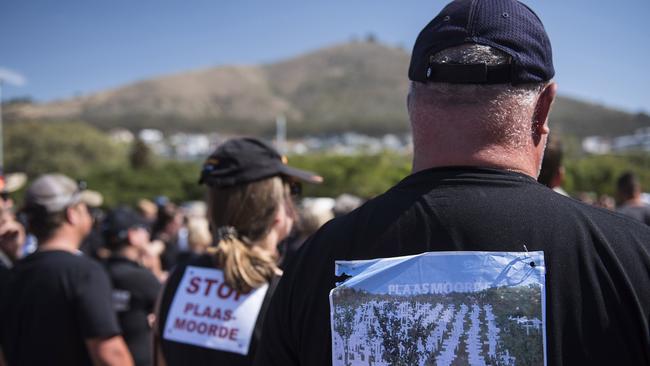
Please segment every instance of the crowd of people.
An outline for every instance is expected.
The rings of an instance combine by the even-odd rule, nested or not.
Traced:
[[[448,5],[421,32],[414,46],[409,73],[412,82],[407,104],[414,140],[413,173],[387,192],[366,202],[344,195],[338,202],[309,200],[297,204],[303,183],[317,184],[323,181],[317,174],[292,168],[273,147],[255,138],[236,138],[223,143],[208,157],[197,175],[206,189],[206,201],[177,204],[160,197],[102,211],[100,194],[62,174],[49,174],[38,177],[27,187],[22,208],[16,211],[10,194],[16,187],[5,186],[0,204],[0,365],[329,365],[333,364],[329,293],[342,280],[334,271],[336,261],[400,257],[428,252],[543,252],[546,273],[545,364],[650,364],[650,227],[650,208],[642,199],[640,183],[632,172],[621,175],[617,185],[619,214],[564,197],[561,147],[549,139],[548,115],[556,93],[550,43],[539,18],[529,8],[514,0],[457,1]]]
[[[584,203],[629,216],[650,226],[650,195],[644,193],[639,179],[636,173],[631,171],[626,171],[619,175],[616,182],[615,192],[616,198],[606,194],[598,196],[590,192],[577,192],[574,197]],[[563,147],[558,137],[553,138],[549,138],[543,159],[538,180],[542,184],[565,196],[570,196],[562,187],[565,175],[565,168],[563,164]]]
[[[113,364],[117,365],[188,364],[201,364],[219,361],[228,364],[251,364],[253,352],[243,355],[198,348],[168,341],[160,333],[164,328],[175,293],[188,266],[223,269],[222,279],[234,292],[246,294],[263,285],[269,286],[261,309],[265,309],[284,266],[306,238],[327,221],[359,206],[362,200],[347,194],[338,199],[310,199],[300,202],[301,181],[320,183],[322,177],[289,167],[271,146],[257,139],[245,138],[227,141],[207,159],[201,173],[201,182],[208,187],[207,202],[193,201],[178,205],[159,195],[152,200],[142,199],[133,208],[125,205],[103,211],[101,194],[62,174],[48,174],[38,177],[26,190],[23,209],[15,210],[10,192],[19,189],[25,181],[8,185],[2,200],[0,286],[3,321],[0,336],[0,360],[11,365],[48,364]],[[249,349],[254,350],[260,335],[263,313],[245,314],[257,320]],[[38,352],[32,352],[31,345],[48,344]]]

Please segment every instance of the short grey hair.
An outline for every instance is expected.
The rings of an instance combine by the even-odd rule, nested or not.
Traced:
[[[530,136],[531,129],[530,120],[526,120],[526,115],[532,113],[532,109],[539,94],[547,83],[534,83],[517,85],[505,84],[470,84],[428,83],[412,82],[410,90],[409,107],[410,114],[417,108],[419,116],[424,112],[434,118],[441,112],[453,108],[462,108],[469,113],[476,113],[483,123],[476,128],[483,128],[483,134],[486,141],[514,147],[518,147],[525,143],[526,136]],[[511,57],[504,52],[485,45],[466,44],[446,49],[432,56],[432,62],[439,63],[473,64],[482,63],[489,65],[499,65],[511,63]]]

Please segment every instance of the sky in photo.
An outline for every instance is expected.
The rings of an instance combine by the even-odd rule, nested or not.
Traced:
[[[275,62],[324,47],[374,35],[380,42],[410,50],[420,29],[442,9],[447,1],[421,0],[396,1],[346,0],[311,1],[281,0],[271,2],[252,0],[233,1],[229,0],[147,0],[133,1],[31,0],[0,2],[0,76],[3,80],[3,100],[24,96],[40,101],[63,99],[162,75],[228,64],[254,64]],[[544,23],[553,45],[556,77],[561,94],[634,112],[650,112],[650,71],[649,24],[650,0],[607,1],[603,0],[573,0],[567,1],[525,0],[526,4],[535,10]]]

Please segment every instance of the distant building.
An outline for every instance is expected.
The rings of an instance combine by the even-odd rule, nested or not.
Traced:
[[[118,129],[113,129],[109,132],[109,136],[111,140],[115,142],[128,144],[132,143],[135,138],[133,133],[126,129],[122,128],[116,128]]]
[[[177,133],[169,137],[169,144],[173,157],[185,160],[191,160],[199,158],[203,158],[211,152],[215,147],[214,141],[216,141],[216,136],[205,134],[197,134]]]
[[[313,137],[309,137],[299,140],[295,140],[288,143],[288,152],[294,154],[303,154],[313,152],[326,152],[344,155],[371,154],[375,154],[385,150],[403,153],[409,152],[411,148],[410,135],[407,134],[400,136],[392,134],[387,134],[381,137],[374,137],[352,132],[349,132],[338,135]]]
[[[138,133],[138,137],[143,141],[148,144],[153,144],[160,143],[164,140],[164,135],[162,131],[155,129],[143,129]]]
[[[603,137],[597,136],[591,136],[583,139],[582,143],[582,147],[583,151],[593,154],[608,154],[611,150],[611,143],[609,139]]]
[[[164,139],[164,135],[162,131],[155,129],[144,129],[139,131],[138,138],[147,144],[156,154],[164,156],[169,156],[169,146],[165,143]]]
[[[616,152],[631,151],[650,151],[650,127],[636,130],[633,135],[621,136],[614,139],[612,145],[612,150]]]
[[[613,152],[645,151],[650,152],[650,127],[647,127],[636,130],[633,135],[625,135],[616,137],[612,139],[598,136],[590,136],[582,140],[582,147],[585,152],[596,154],[604,154]]]

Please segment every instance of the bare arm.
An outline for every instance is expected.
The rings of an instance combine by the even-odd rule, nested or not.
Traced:
[[[165,366],[167,365],[165,360],[160,346],[157,337],[154,341],[154,366]]]
[[[133,360],[131,355],[122,336],[115,336],[107,338],[96,338],[86,339],[85,342],[94,365],[99,366],[123,366],[133,366]]]
[[[5,366],[7,365],[1,346],[0,349],[0,366]]]
[[[159,326],[160,318],[159,320],[160,312],[160,305],[162,301],[162,297],[165,290],[166,284],[165,284],[159,293],[155,306],[154,311],[154,319],[152,327],[153,329],[152,334],[153,350],[153,354],[154,366],[167,366],[161,347],[161,341],[158,334]]]

